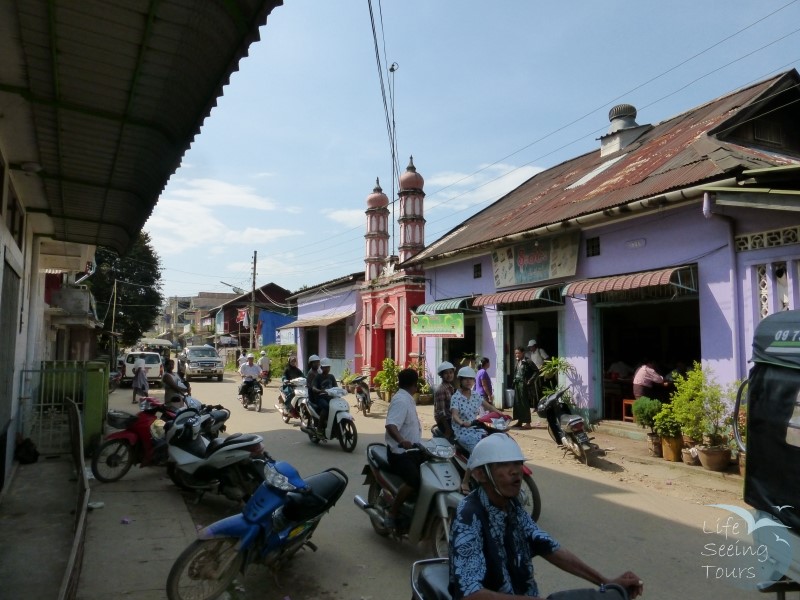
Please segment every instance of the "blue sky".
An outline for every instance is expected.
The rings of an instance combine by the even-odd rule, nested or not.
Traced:
[[[670,0],[574,0],[555,2],[528,0],[372,0],[385,78],[390,63],[398,63],[392,86],[400,173],[411,155],[425,182],[426,242],[433,241],[539,171],[600,146],[597,138],[608,129],[608,109],[624,101],[638,107],[637,123],[657,123],[728,92],[787,69],[800,67],[800,0]],[[249,290],[253,252],[258,251],[257,285],[274,282],[292,291],[363,269],[365,202],[379,176],[384,191],[392,198],[392,164],[367,0],[285,0],[273,13],[197,137],[145,226],[162,261],[165,295],[194,295],[201,291],[231,291],[221,281]]]

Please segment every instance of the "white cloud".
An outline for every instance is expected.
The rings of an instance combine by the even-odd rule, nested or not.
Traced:
[[[339,210],[331,210],[325,212],[326,216],[335,222],[340,223],[349,227],[361,226],[365,226],[366,220],[364,209],[341,209]]]
[[[542,168],[528,165],[520,167],[500,163],[492,165],[479,166],[480,172],[474,173],[443,172],[435,174],[427,179],[426,187],[430,195],[425,198],[425,211],[439,209],[458,210],[482,204],[488,204],[500,198],[520,185],[529,178],[542,171]]]
[[[190,179],[176,180],[176,189],[170,189],[160,201],[177,200],[188,200],[195,204],[206,206],[240,207],[255,210],[274,210],[279,206],[273,199],[259,195],[252,187],[234,184],[218,180],[198,178],[200,179]]]

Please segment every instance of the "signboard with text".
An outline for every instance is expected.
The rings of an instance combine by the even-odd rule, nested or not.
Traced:
[[[543,281],[575,275],[579,245],[579,233],[567,235],[531,241],[498,249],[492,252],[493,271],[496,289]]]
[[[448,313],[446,314],[420,315],[412,314],[411,319],[411,332],[413,336],[450,338],[464,338],[464,313]]]

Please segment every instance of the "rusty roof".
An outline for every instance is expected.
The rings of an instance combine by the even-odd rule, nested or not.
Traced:
[[[792,70],[704,104],[651,127],[641,127],[643,133],[632,143],[616,153],[601,158],[600,148],[541,172],[440,238],[411,259],[406,264],[433,260],[463,250],[475,249],[503,241],[507,237],[550,225],[556,225],[581,216],[598,213],[639,200],[726,177],[743,170],[792,163],[792,159],[732,143],[714,131],[725,133],[739,114],[769,100],[779,91],[798,95],[800,76]]]
[[[283,0],[230,0],[223,2],[184,0],[137,1],[133,0],[27,0],[0,2],[0,140],[15,189],[29,215],[44,215],[50,222],[41,230],[59,240],[126,250],[143,227],[165,185],[228,82],[273,9]]]

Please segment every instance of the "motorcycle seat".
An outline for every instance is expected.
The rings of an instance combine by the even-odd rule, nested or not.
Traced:
[[[292,521],[303,521],[313,517],[331,508],[341,496],[347,485],[348,479],[339,469],[332,469],[305,478],[305,482],[312,490],[314,494],[306,494],[294,492],[287,494],[287,501],[283,509],[284,515]]]
[[[449,591],[449,563],[445,561],[440,563],[428,565],[420,575],[416,582],[420,592],[426,600],[451,600],[452,597]]]
[[[212,420],[216,423],[227,420],[229,416],[230,412],[226,409],[222,409],[220,410],[212,410],[210,413]]]
[[[382,444],[369,444],[367,451],[370,457],[380,470],[391,471],[391,467],[389,466],[387,454],[388,450],[386,446]]]
[[[211,441],[206,448],[205,457],[209,456],[223,447],[229,445],[233,444],[250,442],[255,443],[258,441],[259,436],[252,434],[235,433],[225,438],[217,438]]]

